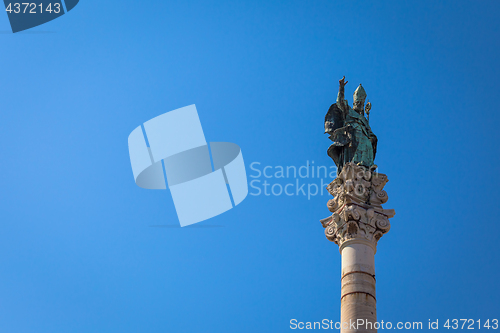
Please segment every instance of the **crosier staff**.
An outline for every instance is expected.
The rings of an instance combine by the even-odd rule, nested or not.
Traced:
[[[371,104],[368,99],[368,102],[365,107],[365,112],[367,115],[367,120],[369,124],[369,116],[371,108]]]

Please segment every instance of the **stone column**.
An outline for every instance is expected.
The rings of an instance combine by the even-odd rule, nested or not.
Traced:
[[[395,215],[395,211],[391,209],[383,209],[381,205],[388,200],[387,194],[383,189],[388,180],[386,175],[376,172],[376,166],[368,168],[351,163],[347,163],[334,181],[328,185],[327,189],[335,198],[329,200],[327,206],[333,214],[328,218],[321,220],[327,239],[339,245],[339,249],[342,256],[341,301],[341,332],[377,332],[376,323],[377,319],[376,315],[375,270],[374,257],[378,240],[390,229],[389,219]]]

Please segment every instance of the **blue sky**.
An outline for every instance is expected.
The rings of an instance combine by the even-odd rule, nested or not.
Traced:
[[[7,14],[0,15],[1,63],[1,96],[0,297],[0,328],[1,332],[288,332],[290,320],[311,321],[340,318],[340,256],[336,245],[326,240],[319,219],[326,217],[328,196],[249,196],[238,207],[188,229],[164,226],[179,225],[170,192],[139,189],[134,182],[127,149],[127,136],[138,125],[162,113],[195,103],[208,141],[229,141],[240,145],[249,176],[254,175],[250,163],[273,166],[334,165],[325,152],[331,142],[323,132],[324,115],[337,96],[338,80],[345,74],[349,101],[356,86],[362,83],[373,106],[369,121],[380,142],[375,164],[389,177],[387,207],[396,209],[391,231],[380,240],[376,257],[378,319],[386,321],[421,321],[466,318],[483,321],[499,317],[499,165],[499,115],[497,104],[500,70],[498,1],[343,2],[339,1],[107,1],[83,0],[69,14],[26,32],[11,34]],[[288,184],[296,179],[269,179],[270,183]],[[319,178],[305,180],[319,184]]]

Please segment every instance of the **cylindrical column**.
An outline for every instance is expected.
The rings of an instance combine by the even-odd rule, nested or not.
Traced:
[[[396,215],[394,210],[381,208],[388,198],[387,193],[382,189],[388,180],[387,176],[369,168],[349,162],[345,164],[341,172],[333,182],[328,185],[327,189],[334,198],[328,201],[327,206],[333,214],[329,217],[321,220],[327,239],[339,245],[339,249],[342,256],[341,301],[341,333],[367,332],[376,333],[378,327],[376,310],[375,273],[374,257],[378,240],[391,229],[389,219]]]
[[[342,333],[367,332],[373,333],[378,331],[374,327],[376,320],[375,270],[374,257],[376,250],[376,245],[369,241],[361,238],[354,238],[343,243],[340,249],[342,257],[341,302],[341,311]]]

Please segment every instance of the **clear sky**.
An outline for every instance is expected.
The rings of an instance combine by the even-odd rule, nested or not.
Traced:
[[[327,240],[319,220],[329,215],[326,205],[329,195],[255,195],[256,189],[235,209],[191,227],[175,228],[179,223],[169,191],[145,190],[135,185],[128,155],[127,137],[136,126],[162,113],[195,103],[208,141],[235,142],[241,147],[249,179],[266,180],[249,167],[281,166],[334,165],[326,153],[330,141],[323,132],[324,115],[336,98],[339,78],[347,76],[346,96],[351,100],[355,87],[362,82],[372,106],[370,124],[380,143],[375,163],[389,178],[387,207],[396,209],[390,232],[379,241],[376,263],[378,320],[390,321],[421,321],[463,318],[478,320],[500,318],[500,298],[499,135],[500,118],[498,104],[500,44],[499,1],[218,1],[107,1],[83,0],[69,14],[23,33],[11,34],[6,13],[0,16],[0,95],[1,185],[0,208],[0,332],[47,332],[289,332],[291,321],[340,320],[340,256],[337,245]],[[332,178],[267,178],[269,184],[320,184]]]

